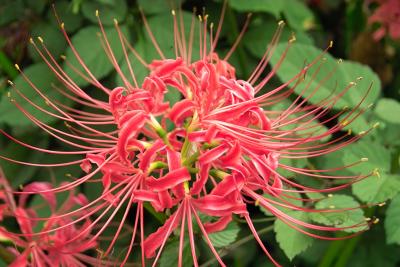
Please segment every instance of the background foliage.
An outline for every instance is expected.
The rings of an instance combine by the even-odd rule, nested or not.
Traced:
[[[331,92],[335,86],[342,88],[359,76],[364,78],[358,82],[357,87],[339,101],[337,108],[354,107],[371,84],[373,88],[366,101],[366,105],[376,104],[346,129],[358,134],[377,122],[381,125],[359,142],[331,155],[311,161],[291,163],[319,168],[346,165],[361,158],[370,158],[360,167],[350,169],[354,174],[371,171],[375,174],[364,181],[354,184],[351,189],[323,199],[316,204],[317,208],[358,206],[363,205],[367,207],[329,216],[321,214],[310,215],[299,211],[290,211],[294,217],[327,225],[347,226],[366,218],[381,220],[372,229],[352,239],[332,242],[316,240],[295,231],[282,222],[277,221],[264,210],[254,211],[261,219],[263,211],[269,218],[256,220],[258,229],[276,259],[285,266],[381,266],[386,267],[397,266],[400,261],[400,187],[399,162],[400,156],[400,105],[399,101],[400,75],[400,42],[387,36],[378,42],[373,39],[371,34],[379,25],[366,23],[378,4],[358,0],[340,1],[318,0],[230,0],[218,52],[223,53],[233,44],[249,12],[254,13],[250,26],[231,61],[235,65],[239,77],[246,78],[264,53],[266,47],[277,27],[277,21],[284,19],[287,23],[275,55],[271,59],[271,67],[276,65],[288,39],[294,31],[297,40],[275,78],[267,87],[271,88],[293,77],[306,62],[312,60],[334,40],[334,45],[326,57],[327,65],[333,67],[322,70],[328,73],[336,66],[339,58],[344,59],[331,81],[320,88],[319,92],[309,100],[315,104]],[[71,104],[57,93],[51,85],[57,81],[29,44],[29,37],[41,36],[54,55],[65,55],[71,63],[77,65],[67,44],[59,30],[50,2],[45,0],[0,0],[0,126],[21,139],[42,147],[60,148],[60,143],[52,141],[36,128],[11,104],[6,96],[8,91],[7,80],[12,80],[25,95],[40,106],[45,106],[18,74],[13,65],[17,63],[24,68],[27,75],[49,96],[66,104]],[[172,55],[173,34],[170,1],[162,0],[55,0],[56,11],[64,22],[73,42],[88,66],[99,79],[110,87],[121,83],[120,77],[116,74],[96,36],[99,30],[95,14],[96,8],[100,11],[107,35],[124,72],[128,72],[128,65],[124,63],[117,32],[113,28],[113,18],[117,19],[134,46],[146,60],[157,58],[154,48],[146,34],[140,16],[139,5],[143,10],[156,37],[160,41],[161,48],[168,55]],[[246,228],[240,226],[243,222],[239,220],[230,224],[225,231],[211,235],[212,243],[220,250],[222,255],[228,254],[229,266],[267,266],[265,257],[260,251]],[[14,188],[36,179],[65,179],[66,172],[79,176],[80,169],[55,169],[45,170],[33,167],[25,168],[2,161],[1,165]],[[16,145],[2,136],[0,140],[1,154],[17,159],[39,162],[56,161],[56,157],[49,159]],[[192,6],[205,7],[211,21],[217,22],[221,1],[202,1],[188,0],[183,2],[183,9],[188,12],[183,19],[190,24]],[[177,241],[172,240],[165,249],[160,266],[176,266]],[[59,124],[53,117],[44,115],[26,103],[25,108],[46,123]],[[66,68],[74,80],[88,91],[92,90],[87,82]],[[89,198],[94,197],[102,188],[82,188]],[[139,67],[134,70],[140,82],[146,74],[146,70]],[[367,204],[387,202],[386,206],[369,208]],[[186,243],[187,256],[183,261],[191,263],[190,248]],[[168,97],[170,101],[178,101],[177,95],[170,91]],[[150,225],[157,225],[157,219],[148,213]],[[206,258],[208,253],[205,249],[201,257]],[[299,86],[295,92],[299,93],[303,88]],[[134,67],[136,59],[131,55]],[[210,260],[206,265],[216,264]]]

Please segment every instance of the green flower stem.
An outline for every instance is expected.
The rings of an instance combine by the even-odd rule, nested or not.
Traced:
[[[319,267],[328,267],[333,266],[333,263],[337,257],[337,256],[342,250],[342,249],[345,245],[345,240],[338,240],[336,241],[332,241],[329,246],[323,257],[318,266]]]

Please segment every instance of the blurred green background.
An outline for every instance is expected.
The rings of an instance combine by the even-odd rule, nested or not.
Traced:
[[[221,54],[226,53],[235,41],[249,13],[253,13],[249,27],[231,60],[237,71],[238,78],[246,79],[263,54],[277,27],[277,22],[282,19],[287,23],[277,50],[281,52],[293,32],[296,36],[297,42],[287,57],[287,61],[266,89],[273,88],[292,77],[306,63],[312,61],[333,39],[334,45],[329,51],[328,61],[334,64],[340,58],[344,59],[342,70],[338,71],[333,81],[342,86],[362,75],[364,79],[355,90],[338,103],[339,110],[345,106],[354,107],[371,83],[374,89],[366,104],[375,103],[350,128],[354,135],[367,129],[378,121],[381,125],[360,142],[334,154],[311,161],[292,164],[318,167],[339,166],[358,158],[369,157],[369,162],[362,166],[364,172],[375,171],[375,175],[336,196],[335,205],[353,206],[387,201],[387,206],[358,209],[356,213],[338,215],[340,220],[356,220],[365,217],[379,218],[379,222],[368,231],[352,239],[332,242],[316,240],[295,232],[286,226],[272,221],[259,221],[256,225],[274,257],[285,266],[317,266],[321,267],[368,266],[391,267],[400,265],[400,184],[399,167],[400,145],[400,67],[400,38],[389,31],[377,36],[376,32],[400,26],[400,6],[387,1],[339,0],[230,0],[217,52]],[[23,81],[14,67],[14,63],[18,63],[39,87],[49,95],[69,105],[50,85],[56,80],[29,43],[29,38],[40,36],[55,56],[64,55],[69,59],[72,53],[58,27],[50,1],[40,0],[0,0],[0,124],[2,128],[23,140],[44,147],[52,148],[62,146],[35,128],[5,97],[8,90],[7,80],[13,80],[26,95],[35,101],[35,95]],[[94,11],[98,9],[112,45],[119,44],[118,36],[113,29],[113,18],[117,19],[133,45],[146,60],[157,58],[154,48],[146,34],[138,6],[142,8],[161,47],[168,55],[173,53],[173,34],[171,12],[172,1],[160,0],[54,0],[55,9],[64,22],[68,33],[87,64],[101,81],[110,87],[120,84],[121,80],[108,60],[96,35],[99,30]],[[240,222],[220,236],[220,250],[230,252],[226,258],[230,266],[272,266],[252,239],[248,239],[249,231],[240,227]],[[46,179],[51,176],[62,177],[66,170],[50,170],[32,167],[26,168],[0,161],[2,167],[13,186],[17,187],[35,179]],[[56,158],[48,158],[23,148],[0,135],[0,149],[2,154],[16,159],[37,162],[55,162]],[[203,1],[187,0],[182,2],[182,9],[190,14],[195,6],[201,11],[204,6],[211,22],[218,23],[222,1]],[[61,124],[53,118],[44,116],[26,105],[27,110],[46,122],[55,125]],[[86,82],[69,71],[81,87],[92,90]],[[128,70],[120,49],[116,54],[123,70]],[[147,73],[139,67],[135,70],[140,81]],[[380,22],[373,19],[382,9],[386,14]],[[313,221],[328,224],[323,218],[308,218]],[[174,263],[164,258],[160,265],[168,266]],[[176,243],[164,253],[173,255]],[[67,172],[80,175],[79,167]],[[271,60],[272,67],[278,63],[275,55]],[[331,88],[322,88],[322,98]],[[176,101],[176,96],[171,95],[169,100]],[[320,100],[317,95],[311,102]]]

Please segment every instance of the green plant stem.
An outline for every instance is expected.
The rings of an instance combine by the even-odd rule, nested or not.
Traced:
[[[318,267],[328,267],[332,266],[332,265],[335,260],[337,255],[341,250],[345,244],[345,240],[339,240],[331,242],[327,250],[319,264]]]
[[[360,235],[358,236],[353,238],[347,241],[342,252],[339,257],[335,265],[333,266],[338,267],[344,267],[348,266],[347,263],[353,253],[356,246],[361,239],[362,236]]]
[[[230,252],[236,249],[242,245],[252,240],[254,240],[254,238],[253,234],[251,234],[233,243],[225,248],[220,250],[218,253],[221,258],[225,256]],[[258,231],[258,234],[261,235],[270,231],[275,227],[272,225],[267,227],[266,227]],[[200,267],[204,267],[211,266],[216,260],[216,258],[211,258],[211,259],[202,264]]]

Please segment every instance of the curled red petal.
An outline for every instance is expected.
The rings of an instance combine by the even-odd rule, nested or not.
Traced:
[[[185,167],[183,167],[176,170],[170,172],[164,176],[157,179],[153,177],[149,177],[147,181],[147,185],[153,190],[157,192],[165,190],[170,189],[186,181],[189,181],[191,177],[188,171]]]

